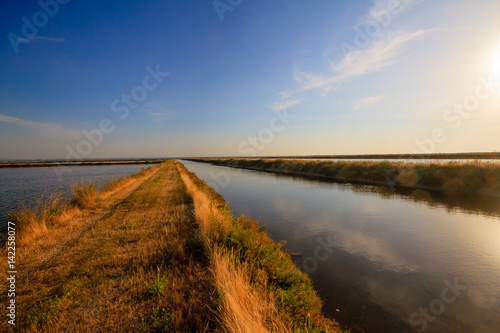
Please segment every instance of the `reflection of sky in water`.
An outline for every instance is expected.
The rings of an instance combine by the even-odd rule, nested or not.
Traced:
[[[311,274],[315,283],[325,289],[328,281],[347,284],[358,289],[369,300],[394,313],[407,322],[408,316],[422,306],[427,307],[430,301],[439,296],[445,279],[452,281],[456,277],[470,288],[457,301],[447,306],[447,310],[428,328],[428,332],[456,329],[464,329],[463,323],[480,328],[484,332],[498,332],[498,329],[488,328],[488,321],[492,320],[500,328],[500,218],[478,214],[467,214],[394,197],[387,199],[372,193],[353,190],[353,185],[310,182],[295,178],[279,177],[272,174],[243,170],[237,175],[232,176],[229,186],[218,190],[230,204],[234,213],[256,218],[276,241],[286,240],[288,251],[304,253],[304,257],[312,257],[319,238],[333,240],[335,253],[318,265],[318,271]],[[208,172],[234,169],[186,162],[186,166],[207,182],[212,182]]]
[[[361,159],[335,159],[337,158],[329,159],[316,158],[308,159],[301,159],[291,158],[292,160],[315,161],[373,161],[371,162],[383,161],[398,162],[427,164],[434,163],[441,164],[453,162],[458,163],[492,163],[496,164],[500,163],[500,159]]]

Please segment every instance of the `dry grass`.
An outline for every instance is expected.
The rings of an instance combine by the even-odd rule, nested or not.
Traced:
[[[26,254],[19,268],[20,275],[16,302],[19,320],[15,329],[26,332],[65,332],[69,331],[90,332],[156,332],[160,331],[191,332],[220,331],[219,326],[212,318],[217,305],[217,296],[201,240],[198,236],[197,225],[192,213],[192,202],[172,162],[168,162],[150,175],[135,179],[133,184],[120,190],[117,195],[127,194],[118,199],[111,196],[91,210],[83,209],[82,215],[92,214],[96,218],[92,221],[82,222],[82,226],[63,247],[35,265],[26,264],[34,257],[41,258],[37,252]],[[0,322],[0,331],[10,331],[5,322]],[[56,234],[51,233],[43,239],[48,244]],[[4,302],[5,293],[1,293],[0,301]],[[62,228],[68,228],[74,224],[69,223]],[[110,202],[115,202],[115,206],[109,207]],[[105,205],[108,209],[102,210]]]
[[[211,268],[215,278],[215,281],[221,295],[223,295],[221,307],[221,316],[226,328],[230,332],[243,332],[247,333],[260,332],[269,332],[265,327],[266,318],[264,303],[260,297],[250,287],[250,278],[242,268],[238,269],[235,264],[235,258],[219,248],[215,248],[213,255]]]
[[[321,313],[321,302],[312,287],[311,280],[294,266],[289,255],[280,250],[282,244],[277,244],[268,237],[255,221],[241,217],[237,219],[233,217],[223,198],[178,162],[177,166],[188,190],[194,201],[195,215],[200,224],[200,229],[206,250],[211,260],[211,268],[221,300],[218,312],[225,329],[230,332],[341,332],[337,324],[325,318]]]
[[[297,175],[304,175],[326,177],[338,181],[380,185],[405,188],[429,190],[440,192],[453,197],[463,197],[472,196],[483,193],[491,195],[500,196],[500,164],[492,163],[460,163],[456,162],[442,163],[413,163],[382,161],[378,162],[370,161],[322,161],[300,160],[283,160],[233,158],[229,159],[219,158],[221,159],[198,159],[198,161],[207,162],[218,165],[224,165]]]
[[[99,195],[104,199],[94,206],[72,206],[57,216],[55,229],[18,249],[18,285],[16,301],[18,319],[15,330],[26,332],[161,332],[339,332],[338,327],[320,315],[320,302],[307,277],[295,268],[289,257],[251,220],[233,218],[222,197],[180,165],[171,161],[141,175],[116,182]],[[10,332],[13,328],[1,321],[0,331]],[[0,292],[0,302],[5,304],[6,294],[3,288]],[[234,241],[246,247],[245,251],[233,245]],[[0,273],[0,278],[6,279],[5,271]]]
[[[214,206],[208,196],[198,188],[186,171],[181,168],[181,177],[194,201],[195,215],[200,227],[200,234],[204,242],[205,248],[211,260],[211,270],[215,280],[215,284],[222,299],[219,309],[219,316],[227,332],[269,332],[266,327],[266,322],[273,317],[271,313],[265,313],[270,304],[258,294],[250,284],[249,276],[243,267],[236,267],[236,259],[226,251],[220,248],[214,239],[218,239],[217,235],[228,233],[230,220]],[[272,332],[286,332],[284,329]]]
[[[44,235],[48,232],[48,228],[53,226],[57,221],[57,217],[60,213],[62,209],[62,203],[61,196],[55,192],[49,195],[43,194],[34,207],[28,207],[23,205],[19,211],[8,213],[16,225],[17,233],[17,241],[18,245],[24,245],[29,243]]]
[[[33,207],[29,207],[24,205],[17,211],[11,212],[9,214],[12,220],[16,224],[17,234],[17,241],[18,245],[26,245],[34,241],[45,234],[50,230],[66,224],[77,219],[83,209],[95,208],[97,203],[102,201],[114,195],[119,191],[132,184],[137,180],[150,174],[153,170],[151,167],[146,169],[142,168],[139,172],[126,177],[122,177],[118,179],[112,178],[106,183],[101,191],[98,191],[96,184],[91,182],[89,183],[82,181],[75,183],[71,186],[72,197],[69,201],[63,200],[61,194],[56,192],[49,194],[44,193]]]
[[[93,207],[96,203],[99,197],[99,192],[95,183],[87,183],[82,180],[82,181],[73,184],[71,188],[72,198],[72,203],[77,206],[83,209]]]

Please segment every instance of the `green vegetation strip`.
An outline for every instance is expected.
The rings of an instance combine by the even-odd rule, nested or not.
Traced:
[[[211,205],[223,213],[219,220],[230,219],[229,228],[213,228],[210,238],[229,253],[233,253],[249,274],[251,285],[257,290],[265,290],[274,301],[280,321],[292,332],[341,332],[337,323],[325,317],[321,312],[322,303],[308,275],[297,268],[293,262],[290,255],[283,248],[286,242],[277,243],[269,237],[261,226],[253,219],[248,219],[243,216],[237,218],[233,216],[228,204],[224,200],[222,196],[195,175],[181,166],[188,174],[198,188],[209,197]],[[212,223],[217,224],[217,218],[212,216]]]
[[[219,165],[296,175],[315,176],[323,177],[337,181],[379,185],[394,187],[420,189],[438,191],[451,196],[469,196],[481,194],[500,196],[500,164],[488,163],[460,163],[456,162],[442,163],[411,163],[382,161],[378,162],[368,161],[316,161],[276,159],[219,158],[221,159],[191,159],[192,161],[203,162]]]

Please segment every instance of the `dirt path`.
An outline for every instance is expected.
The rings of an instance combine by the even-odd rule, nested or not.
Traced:
[[[202,245],[197,235],[197,225],[193,216],[194,207],[173,161],[168,161],[152,174],[129,184],[104,200],[99,208],[84,213],[75,227],[64,232],[52,230],[35,244],[24,249],[24,262],[19,268],[16,297],[17,313],[16,331],[31,332],[153,332],[158,331],[191,332],[219,331],[218,323],[212,319],[217,305],[217,296]],[[0,324],[0,331],[12,331],[12,327],[4,319]],[[48,251],[49,245],[56,241],[50,239],[55,237],[59,244]],[[0,301],[5,305],[6,293],[2,290]]]

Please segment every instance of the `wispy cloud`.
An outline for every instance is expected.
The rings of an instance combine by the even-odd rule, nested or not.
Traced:
[[[65,42],[66,40],[66,38],[55,37],[41,36],[38,35],[36,36],[25,38],[21,37],[15,39],[17,40],[24,43],[27,43],[35,41],[39,41],[56,42]]]
[[[373,96],[362,98],[351,108],[355,110],[367,105],[375,103],[389,96],[387,95],[375,95],[377,96]]]
[[[9,116],[0,114],[0,122],[8,123],[16,125],[23,127],[28,128],[31,132],[44,137],[54,137],[59,139],[70,140],[74,140],[78,139],[82,136],[81,132],[75,130],[65,129],[62,124],[48,123],[44,123],[27,120]]]
[[[167,119],[168,118],[176,113],[177,112],[171,111],[165,111],[163,112],[148,112],[148,115],[152,117],[155,121],[161,123],[161,124],[165,124]]]
[[[367,74],[379,71],[393,64],[398,56],[405,50],[407,43],[431,31],[432,30],[419,30],[412,32],[393,32],[388,34],[385,38],[374,41],[365,49],[352,51],[339,61],[332,61],[329,65],[329,69],[333,74],[326,76],[309,73],[302,71],[298,66],[294,65],[294,79],[300,86],[297,90],[283,92],[279,93],[282,99],[287,98],[298,93],[314,89],[321,89],[323,94],[335,88],[350,79]]]
[[[425,0],[400,0],[396,1],[392,0],[372,0],[373,4],[371,8],[367,12],[365,15],[360,17],[357,24],[358,27],[365,24],[375,21],[376,19],[375,17],[383,13],[389,12],[389,18],[395,15],[395,12],[399,14],[404,11],[408,10],[413,4],[420,2]]]
[[[301,103],[302,100],[287,100],[289,101],[276,102],[272,107],[273,110],[278,111],[292,107],[300,103]]]
[[[167,103],[153,102],[155,103],[150,103],[145,106],[147,110],[147,114],[155,121],[162,124],[165,124],[167,119],[171,116],[175,114],[180,113],[179,112],[168,109],[165,105]]]

